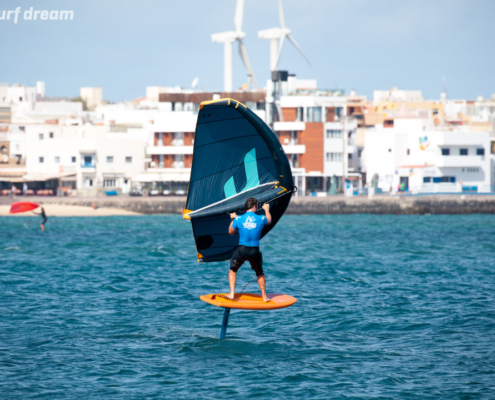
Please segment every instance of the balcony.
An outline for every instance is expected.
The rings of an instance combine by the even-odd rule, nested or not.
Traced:
[[[149,155],[193,155],[193,146],[150,146],[146,148],[146,154]]]
[[[286,154],[305,154],[306,150],[306,149],[305,145],[289,144],[288,145],[284,145],[282,146]]]
[[[284,121],[282,122],[275,122],[274,125],[274,130],[277,131],[304,131],[305,129],[305,123],[303,122],[293,121],[289,122]]]

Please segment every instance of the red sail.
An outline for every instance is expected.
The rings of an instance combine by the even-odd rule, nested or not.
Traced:
[[[25,212],[33,210],[39,207],[39,204],[31,202],[15,202],[11,204],[10,214],[17,213]]]

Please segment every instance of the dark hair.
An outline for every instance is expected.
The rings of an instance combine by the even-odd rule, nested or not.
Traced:
[[[245,210],[248,210],[255,206],[257,206],[258,202],[257,199],[253,198],[248,198],[245,204]]]

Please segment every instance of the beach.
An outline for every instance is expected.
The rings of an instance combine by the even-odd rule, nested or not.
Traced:
[[[42,204],[48,218],[51,217],[91,217],[114,216],[141,215],[140,213],[116,208],[109,208],[105,207],[95,209],[89,206],[74,205],[54,204]],[[15,214],[9,214],[10,205],[0,205],[0,216],[24,217],[29,216],[41,218],[40,216],[30,212],[26,212]],[[39,213],[39,208],[34,211]]]

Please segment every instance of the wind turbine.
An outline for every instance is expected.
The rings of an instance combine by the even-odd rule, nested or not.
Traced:
[[[212,34],[212,42],[220,43],[224,43],[224,92],[233,92],[233,70],[232,47],[234,42],[237,41],[239,46],[239,53],[248,74],[248,88],[252,85],[256,88],[258,88],[253,69],[252,68],[243,39],[246,35],[242,30],[243,12],[244,0],[237,0],[234,22],[236,31],[229,31],[220,33]]]
[[[282,0],[279,0],[279,14],[280,28],[274,28],[258,31],[258,37],[261,39],[270,39],[270,67],[271,71],[276,71],[280,58],[285,38],[289,40],[303,56],[310,66],[309,61],[301,48],[290,34],[291,30],[286,27],[285,22],[282,3]]]

